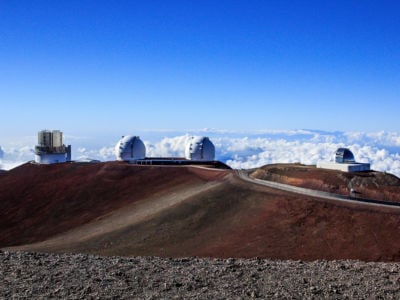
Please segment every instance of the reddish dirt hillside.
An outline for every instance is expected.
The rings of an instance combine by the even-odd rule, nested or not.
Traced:
[[[196,256],[219,257],[259,257],[279,259],[359,259],[369,261],[400,261],[400,208],[381,208],[368,205],[343,203],[298,195],[243,181],[232,171],[189,167],[172,167],[138,166],[111,162],[95,164],[25,165],[10,171],[0,178],[0,247],[21,250],[55,252],[90,253],[104,255],[139,255],[171,257]]]
[[[144,167],[114,162],[116,163],[77,163],[46,165],[26,164],[10,171],[0,178],[0,245],[15,245],[39,241],[103,217],[115,210],[150,196],[188,188],[192,186],[204,184],[210,180],[218,180],[223,174],[216,171],[211,171],[207,174],[198,170],[184,167],[161,167],[152,166]]]
[[[332,170],[321,169],[311,166],[296,164],[273,164],[251,171],[251,177],[260,179],[273,181],[297,186],[339,194],[346,195],[350,194],[352,188],[355,192],[354,196],[359,196],[364,198],[368,198],[387,201],[400,202],[400,179],[391,174],[373,171],[367,172],[359,172],[349,173]]]

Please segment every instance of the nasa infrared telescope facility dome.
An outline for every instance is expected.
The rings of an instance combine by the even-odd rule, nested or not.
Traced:
[[[338,148],[335,153],[335,162],[317,162],[317,168],[329,169],[334,170],[338,170],[344,172],[353,172],[370,171],[370,163],[360,163],[356,162],[353,153],[349,149],[345,148]]]
[[[116,157],[118,161],[123,161],[134,162],[138,160],[144,159],[146,156],[146,149],[144,144],[141,139],[137,136],[131,136],[123,136],[118,142],[115,147]]]
[[[185,157],[187,160],[198,161],[214,161],[215,157],[215,147],[208,137],[205,137],[195,136],[190,138],[186,146],[185,153]]]

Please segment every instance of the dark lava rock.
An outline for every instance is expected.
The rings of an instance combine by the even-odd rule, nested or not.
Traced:
[[[195,258],[165,259],[154,257],[134,257],[130,258],[114,257],[101,257],[81,254],[71,255],[13,252],[2,251],[0,255],[0,298],[80,298],[145,299],[174,298],[219,299],[274,298],[309,298],[313,299],[328,298],[335,299],[396,298],[400,297],[400,263],[366,263],[359,261],[317,261],[313,262],[293,261],[276,261],[260,259],[205,259]]]

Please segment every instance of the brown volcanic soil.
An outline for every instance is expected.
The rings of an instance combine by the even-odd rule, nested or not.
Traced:
[[[1,178],[0,185],[0,231],[0,245],[14,245],[35,242],[80,226],[91,221],[103,218],[115,210],[122,208],[150,196],[160,195],[204,184],[210,180],[217,180],[224,175],[215,171],[208,174],[198,170],[182,167],[178,168],[170,167],[148,167],[134,166],[122,163],[102,163],[96,164],[82,163],[43,165],[27,164],[14,169]]]
[[[350,195],[351,188],[357,192],[352,196],[395,202],[400,202],[400,179],[391,174],[372,171],[368,172],[361,172],[349,173],[332,170],[321,169],[311,166],[296,164],[271,164],[252,171],[250,176],[254,178],[273,181],[286,184],[328,192],[345,195]]]
[[[398,261],[400,257],[400,209],[381,208],[359,204],[347,204],[294,194],[246,182],[235,176],[233,171],[186,167],[172,167],[138,166],[112,162],[96,164],[24,165],[9,172],[0,178],[0,247],[34,251],[87,253],[103,255],[181,257],[185,256],[262,258],[311,260],[320,259],[358,259],[368,261]]]

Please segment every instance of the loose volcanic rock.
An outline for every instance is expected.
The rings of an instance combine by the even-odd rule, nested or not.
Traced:
[[[181,258],[133,257],[129,258],[115,257],[104,257],[79,254],[73,255],[14,252],[2,251],[0,255],[0,298],[99,298],[130,299],[134,298],[147,299],[171,298],[222,299],[269,298],[308,298],[312,299],[329,298],[333,299],[398,298],[400,294],[400,265],[396,263],[367,263],[359,261],[316,261],[312,262],[294,261],[276,261],[260,259],[231,259]]]

